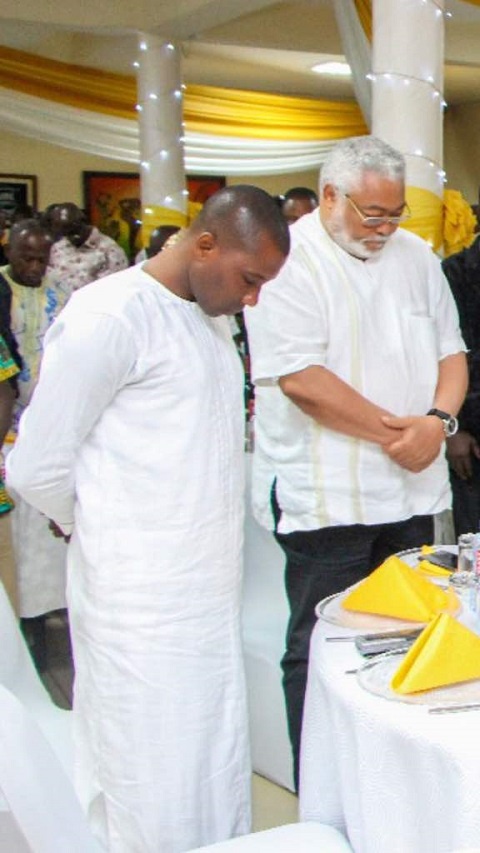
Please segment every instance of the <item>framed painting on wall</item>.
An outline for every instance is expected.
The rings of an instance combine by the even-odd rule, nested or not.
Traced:
[[[101,231],[114,239],[124,250],[131,261],[140,249],[141,207],[140,178],[137,172],[113,172],[83,171],[84,207],[88,220]],[[204,203],[208,197],[225,185],[225,177],[195,175],[186,177],[190,200],[199,203]]]
[[[16,208],[21,208],[30,207],[35,214],[37,210],[37,178],[35,175],[21,174],[0,174],[0,211],[5,213],[9,222]]]

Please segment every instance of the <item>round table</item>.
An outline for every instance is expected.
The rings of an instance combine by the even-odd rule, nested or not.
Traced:
[[[440,715],[430,715],[427,705],[414,705],[377,696],[365,690],[351,672],[366,663],[365,659],[357,652],[353,639],[359,631],[338,626],[319,619],[312,635],[302,741],[300,797],[300,819],[321,821],[335,826],[347,835],[356,853],[451,853],[480,845],[480,710]],[[328,641],[329,637],[352,638],[344,641]]]

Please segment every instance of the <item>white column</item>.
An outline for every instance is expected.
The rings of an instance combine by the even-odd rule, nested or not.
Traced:
[[[186,224],[188,192],[186,188],[184,164],[183,115],[183,92],[181,78],[180,52],[175,45],[157,36],[141,33],[139,37],[138,59],[135,65],[138,70],[137,82],[138,100],[137,106],[140,138],[140,163],[142,210],[142,237],[145,245],[152,229],[159,225],[171,224],[180,225]]]
[[[443,96],[444,28],[444,0],[373,0],[372,96],[372,134],[385,140],[404,154],[407,162],[407,186],[436,195],[437,207],[443,195],[445,174],[443,170],[443,109],[445,105]],[[411,198],[418,201],[423,215],[427,195],[411,193]]]

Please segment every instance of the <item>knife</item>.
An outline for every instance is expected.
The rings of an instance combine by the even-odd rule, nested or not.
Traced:
[[[474,702],[472,703],[468,703],[455,705],[445,706],[438,706],[429,708],[428,713],[431,714],[440,714],[453,713],[474,710],[480,710],[480,702]]]

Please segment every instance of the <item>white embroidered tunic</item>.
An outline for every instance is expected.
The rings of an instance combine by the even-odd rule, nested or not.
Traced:
[[[466,349],[458,326],[458,313],[438,259],[420,237],[399,228],[381,251],[367,261],[358,260],[339,247],[326,233],[317,210],[301,218],[291,229],[292,250],[278,277],[263,287],[257,307],[245,309],[253,378],[256,385],[253,507],[259,522],[272,530],[271,493],[273,480],[282,514],[279,530],[284,533],[340,525],[385,523],[404,520],[414,515],[437,513],[451,505],[447,465],[443,453],[422,473],[410,473],[391,461],[378,445],[324,428],[287,399],[276,382],[277,378],[316,364],[327,368],[369,400],[399,416],[425,414],[432,407],[440,359]]]
[[[31,502],[73,534],[69,550],[68,594],[76,673],[74,701],[78,787],[97,834],[114,853],[178,853],[249,830],[250,771],[239,614],[243,525],[243,431],[242,370],[225,318],[209,319],[196,304],[176,297],[137,266],[87,286],[74,295],[48,336],[40,383],[21,425],[19,440],[9,460],[9,481]]]

